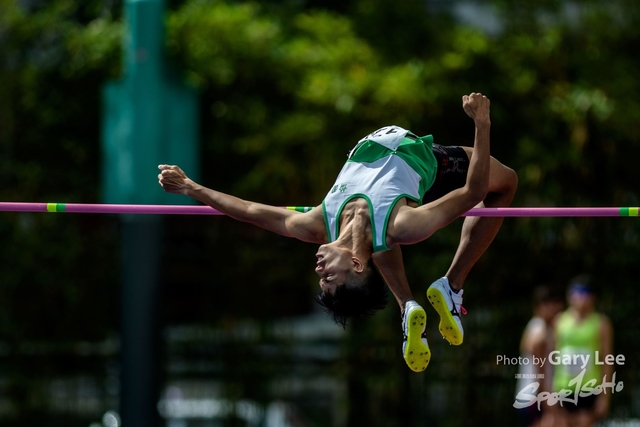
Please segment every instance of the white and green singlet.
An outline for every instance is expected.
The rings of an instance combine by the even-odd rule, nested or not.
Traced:
[[[424,195],[433,184],[437,170],[437,161],[432,151],[433,137],[430,135],[419,137],[407,130],[397,126],[386,126],[361,139],[353,150],[323,202],[323,211],[329,242],[335,241],[339,235],[339,218],[344,207],[351,199],[362,198],[368,203],[372,229],[373,251],[377,252],[390,249],[386,243],[386,233],[389,217],[397,201],[405,197],[420,204]]]

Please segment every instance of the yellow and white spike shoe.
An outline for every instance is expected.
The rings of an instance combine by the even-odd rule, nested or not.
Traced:
[[[415,372],[423,372],[427,367],[430,360],[430,351],[426,337],[426,311],[416,302],[412,300],[406,303],[403,318],[403,356],[409,368]]]
[[[463,289],[456,293],[453,292],[446,277],[442,277],[434,282],[427,290],[427,296],[430,303],[438,313],[440,317],[439,330],[443,337],[452,345],[459,345],[463,343],[464,332],[460,318],[461,314],[466,314],[466,310],[462,306],[462,299]]]

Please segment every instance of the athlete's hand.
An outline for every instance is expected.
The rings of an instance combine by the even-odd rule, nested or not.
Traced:
[[[158,174],[159,183],[167,193],[184,194],[192,186],[193,182],[187,176],[178,166],[170,165],[159,165],[158,167],[161,171],[159,175]]]
[[[489,123],[490,121],[490,100],[485,96],[480,93],[472,93],[469,95],[464,95],[462,98],[464,111],[476,122]]]

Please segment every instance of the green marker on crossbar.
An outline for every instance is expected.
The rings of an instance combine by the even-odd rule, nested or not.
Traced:
[[[637,207],[621,207],[620,210],[620,216],[639,216],[639,208]]]
[[[288,210],[292,210],[305,213],[306,212],[308,212],[314,208],[312,207],[293,206],[287,206],[286,209]]]
[[[66,204],[62,203],[48,203],[47,202],[46,207],[47,212],[65,212],[66,210]]]

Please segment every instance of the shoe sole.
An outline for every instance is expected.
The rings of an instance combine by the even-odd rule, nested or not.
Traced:
[[[456,323],[447,305],[445,297],[439,289],[435,288],[429,288],[427,291],[427,296],[430,303],[439,315],[440,317],[439,330],[442,336],[451,344],[456,346],[462,344],[463,340],[463,336]]]
[[[426,322],[426,312],[421,308],[415,310],[410,314],[408,324],[407,341],[403,356],[409,368],[415,372],[423,372],[427,367],[430,360],[430,349],[422,340],[422,335]]]

